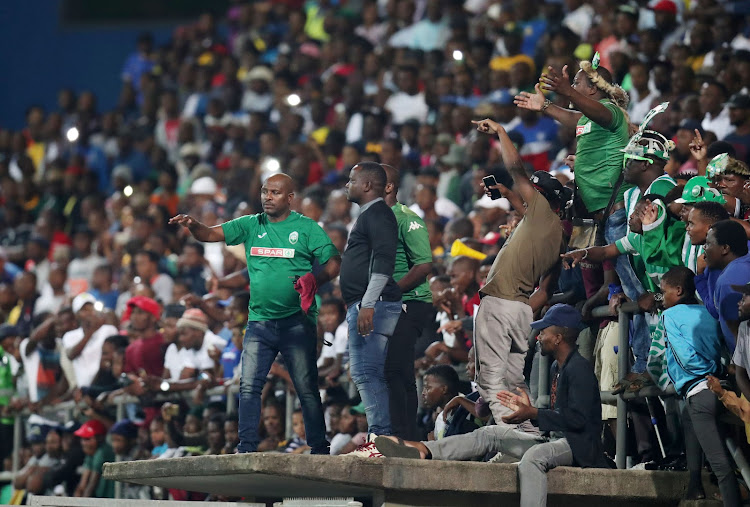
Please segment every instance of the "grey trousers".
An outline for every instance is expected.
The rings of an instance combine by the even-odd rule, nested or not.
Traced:
[[[686,453],[689,471],[701,471],[703,462],[700,452],[701,448],[718,479],[718,483],[722,498],[725,506],[740,506],[742,502],[738,484],[734,471],[734,463],[726,446],[723,434],[717,423],[717,418],[723,407],[717,396],[709,390],[704,390],[688,398],[685,403],[689,417],[683,417],[686,445]]]
[[[501,420],[502,416],[510,415],[513,411],[501,404],[496,396],[499,391],[504,390],[515,392],[518,387],[529,393],[523,375],[525,360],[528,349],[528,337],[533,316],[529,305],[521,302],[516,302],[485,295],[482,299],[476,315],[474,335],[474,344],[476,356],[476,380],[482,398],[488,402],[496,424],[502,426],[507,425]],[[537,430],[527,422],[517,427],[521,430],[538,434]]]
[[[550,440],[544,437],[513,429],[506,425],[502,426],[493,425],[480,428],[468,434],[452,436],[440,440],[423,442],[431,453],[434,460],[467,460],[478,459],[491,452],[499,452],[519,458],[518,472],[520,487],[521,507],[546,507],[547,491],[547,471],[558,466],[569,466],[573,464],[573,454],[566,439]]]

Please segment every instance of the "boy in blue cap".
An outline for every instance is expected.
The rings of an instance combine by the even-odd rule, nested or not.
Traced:
[[[468,434],[448,437],[438,441],[424,442],[408,442],[392,437],[377,437],[374,442],[379,452],[388,457],[452,460],[472,460],[490,453],[499,452],[520,458],[518,469],[522,507],[546,505],[547,484],[546,471],[559,466],[574,466],[607,468],[611,466],[604,456],[600,440],[601,426],[601,403],[598,383],[590,363],[579,354],[575,344],[578,334],[583,327],[580,312],[570,305],[557,304],[550,308],[542,319],[531,323],[531,328],[540,330],[541,353],[554,358],[550,373],[550,409],[538,409],[533,407],[526,392],[519,389],[518,394],[502,390],[497,396],[501,403],[514,412],[502,418],[505,425],[486,426]],[[506,425],[516,425],[525,421],[534,421],[544,436],[522,432]]]

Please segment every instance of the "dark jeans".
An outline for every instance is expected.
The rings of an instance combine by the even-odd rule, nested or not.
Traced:
[[[261,392],[266,382],[268,373],[278,353],[282,355],[300,401],[306,432],[306,439],[314,454],[328,454],[329,444],[325,436],[324,413],[317,385],[316,346],[316,334],[314,326],[302,312],[287,318],[260,322],[249,322],[246,330],[242,352],[239,413],[239,452],[255,452],[259,443],[258,429],[261,411]]]
[[[415,353],[415,344],[417,339],[433,314],[433,306],[429,303],[418,301],[404,301],[405,310],[400,315],[395,331],[388,341],[388,346],[385,367],[386,382],[388,387],[392,431],[394,435],[407,440],[417,440],[417,420],[418,396],[416,386],[414,367]]]
[[[724,506],[738,506],[742,504],[738,483],[734,471],[734,463],[726,446],[723,433],[717,423],[717,419],[723,407],[717,396],[709,390],[704,390],[685,400],[688,417],[683,417],[683,423],[685,431],[686,454],[688,470],[694,472],[702,470],[703,460],[700,452],[701,448],[717,478]]]

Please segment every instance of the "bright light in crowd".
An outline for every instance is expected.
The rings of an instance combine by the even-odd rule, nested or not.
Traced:
[[[104,310],[104,306],[102,302],[100,301],[96,301],[93,306],[94,306],[95,311],[100,312]]]
[[[133,193],[133,187],[129,185],[123,189],[123,193],[126,197],[130,197]]]
[[[67,140],[72,143],[73,142],[74,142],[78,139],[79,135],[79,130],[75,127],[71,127],[73,128],[68,129],[66,133]]]
[[[299,95],[295,94],[291,94],[287,97],[287,101],[290,106],[294,107],[298,106],[301,102],[301,99]]]
[[[280,162],[275,158],[268,158],[265,164],[265,171],[272,173],[278,173],[280,170]]]
[[[457,61],[462,61],[463,59],[463,52],[459,50],[454,50],[453,53],[453,59]]]

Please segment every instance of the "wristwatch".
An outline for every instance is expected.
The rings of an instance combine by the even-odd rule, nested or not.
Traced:
[[[543,112],[547,111],[546,110],[552,103],[550,99],[545,99],[540,111]]]

